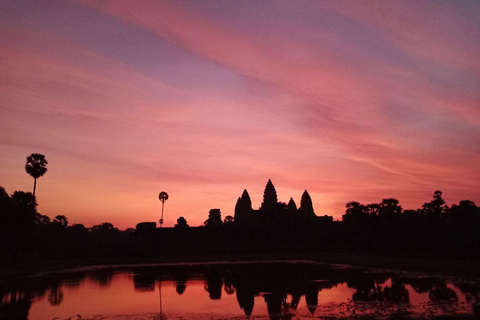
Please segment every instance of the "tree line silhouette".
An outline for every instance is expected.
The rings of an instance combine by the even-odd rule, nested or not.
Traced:
[[[0,187],[0,252],[5,260],[41,257],[54,257],[60,253],[70,254],[103,252],[110,250],[120,250],[127,247],[130,242],[130,235],[134,229],[121,231],[108,222],[101,223],[88,228],[81,224],[69,225],[68,218],[64,215],[58,215],[51,219],[47,216],[38,213],[36,209],[37,205],[35,198],[32,193],[15,191],[10,197],[3,187]]]
[[[30,192],[16,191],[10,195],[0,186],[0,252],[5,258],[40,257],[54,257],[59,254],[77,256],[81,254],[89,255],[109,253],[126,255],[159,253],[170,254],[197,254],[226,251],[247,253],[264,252],[277,252],[283,255],[304,250],[331,251],[365,251],[412,252],[456,255],[464,257],[477,258],[480,252],[480,208],[471,201],[465,200],[451,206],[446,204],[440,191],[435,191],[432,199],[417,210],[404,210],[397,199],[391,198],[384,199],[379,203],[365,204],[350,202],[346,204],[346,211],[341,221],[334,221],[330,215],[316,216],[312,200],[307,190],[302,193],[299,208],[291,197],[287,203],[279,201],[273,182],[269,179],[264,190],[263,201],[258,209],[254,209],[249,193],[246,188],[237,200],[233,215],[228,215],[222,220],[221,209],[211,209],[204,224],[199,227],[190,227],[184,216],[179,218],[173,228],[156,228],[156,222],[145,222],[137,224],[136,229],[119,230],[107,221],[87,229],[83,224],[69,225],[66,215],[58,215],[52,219],[37,212],[36,197]],[[26,171],[34,177],[34,192],[36,187],[36,179],[45,174],[47,161],[43,155],[33,154],[27,158]],[[163,191],[158,195],[163,206],[160,227],[163,223],[163,207],[169,195]]]
[[[137,293],[154,292],[161,281],[174,281],[178,296],[187,293],[190,279],[203,279],[205,292],[210,300],[220,300],[226,295],[235,295],[239,307],[247,317],[253,313],[259,296],[266,305],[270,319],[288,319],[295,315],[302,299],[311,315],[316,316],[322,315],[322,311],[318,311],[320,292],[330,295],[329,290],[341,285],[355,290],[347,303],[328,304],[333,313],[348,316],[367,308],[371,314],[378,308],[384,310],[389,306],[387,312],[405,319],[410,315],[414,318],[423,313],[430,316],[437,311],[455,313],[455,308],[460,307],[457,292],[453,290],[451,285],[455,285],[465,297],[467,305],[474,307],[480,302],[480,287],[470,282],[448,283],[444,278],[430,277],[422,277],[384,272],[371,273],[364,270],[351,268],[332,268],[328,266],[315,264],[299,264],[266,263],[258,264],[158,267],[136,267],[122,271],[132,275],[133,288]],[[61,305],[65,297],[64,288],[81,286],[86,280],[95,282],[102,288],[107,289],[118,271],[113,269],[98,269],[93,271],[64,274],[62,278],[55,276],[48,276],[19,280],[0,286],[0,319],[27,319],[33,301],[45,297],[51,306]],[[417,294],[428,294],[428,304],[421,306],[408,306],[412,302],[407,285]],[[411,308],[410,313],[401,310],[400,306]]]

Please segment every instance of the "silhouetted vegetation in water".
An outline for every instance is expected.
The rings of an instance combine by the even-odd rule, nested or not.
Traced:
[[[432,319],[434,315],[454,315],[458,312],[471,315],[480,301],[480,288],[477,283],[447,280],[436,277],[424,277],[386,272],[376,272],[354,268],[334,268],[320,264],[250,263],[252,264],[177,266],[152,267],[142,266],[125,269],[99,269],[91,271],[45,276],[2,283],[0,290],[0,319],[27,319],[32,303],[45,297],[51,306],[61,305],[67,294],[65,288],[81,286],[85,281],[91,281],[99,285],[100,290],[105,290],[106,298],[111,283],[115,281],[114,275],[127,274],[131,277],[132,286],[137,295],[160,290],[161,281],[173,281],[176,287],[176,294],[183,295],[188,291],[189,281],[203,279],[204,283],[205,296],[212,300],[221,300],[226,296],[235,295],[239,310],[249,317],[261,302],[266,304],[270,319],[288,319],[297,314],[300,303],[314,318],[328,315],[342,317],[373,314],[377,317],[393,316],[401,319],[422,318]],[[342,296],[336,297],[331,289],[342,287]],[[422,295],[426,301],[420,302],[413,299],[413,294]],[[324,299],[318,299],[322,296],[337,298],[332,300]],[[459,293],[465,301],[460,303]]]
[[[348,203],[342,221],[334,221],[331,216],[317,216],[314,210],[311,197],[306,190],[302,194],[299,208],[292,197],[287,203],[279,201],[272,181],[268,179],[260,209],[254,209],[248,191],[244,190],[237,201],[233,215],[228,215],[222,220],[221,209],[211,209],[203,226],[191,227],[184,217],[179,217],[174,228],[157,228],[155,222],[141,222],[133,229],[120,231],[107,221],[87,229],[83,224],[69,225],[67,215],[58,215],[53,220],[37,212],[35,198],[32,193],[17,191],[8,196],[4,188],[0,188],[0,253],[8,259],[27,257],[54,257],[60,255],[78,256],[111,253],[128,255],[137,254],[147,255],[156,254],[171,255],[228,251],[247,253],[276,252],[285,256],[305,249],[330,252],[341,251],[375,251],[396,253],[426,253],[473,258],[477,258],[480,252],[480,208],[470,201],[465,200],[448,207],[439,191],[435,192],[432,199],[417,210],[404,210],[397,199],[389,198],[378,203],[366,204],[355,202]],[[165,191],[159,197],[163,205],[168,196]]]

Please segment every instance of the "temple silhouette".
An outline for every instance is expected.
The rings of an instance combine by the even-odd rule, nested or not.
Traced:
[[[277,195],[276,190],[270,178],[265,187],[262,203],[258,209],[253,209],[251,198],[246,188],[237,200],[233,216],[229,215],[222,220],[221,209],[215,208],[210,210],[203,226],[195,227],[190,227],[184,217],[179,217],[174,228],[159,228],[155,222],[144,222],[137,224],[134,236],[135,242],[140,247],[179,247],[192,246],[197,247],[203,244],[205,248],[221,246],[253,248],[258,245],[269,247],[279,247],[284,248],[294,245],[307,246],[314,243],[315,239],[308,239],[307,235],[313,230],[325,229],[326,226],[335,224],[332,216],[317,216],[314,211],[312,200],[307,190],[302,193],[299,208],[292,197],[287,203],[279,201]]]
[[[480,208],[472,201],[464,200],[450,206],[446,205],[441,191],[435,191],[432,199],[415,210],[404,210],[396,198],[386,198],[378,203],[363,204],[353,201],[346,204],[346,210],[341,221],[334,221],[332,216],[316,215],[311,197],[306,189],[302,194],[299,205],[291,198],[286,202],[279,201],[274,185],[269,179],[264,190],[263,199],[258,209],[254,209],[249,193],[245,189],[237,199],[234,211],[222,219],[221,208],[211,208],[202,226],[190,226],[184,217],[178,217],[175,227],[158,227],[156,222],[140,222],[135,227],[122,231],[106,221],[88,228],[81,224],[69,225],[67,215],[58,215],[53,219],[38,212],[36,198],[29,192],[16,191],[11,195],[7,194],[4,188],[0,186],[0,253],[6,263],[11,262],[52,259],[75,259],[80,257],[125,258],[131,259],[155,257],[167,258],[178,256],[188,257],[197,256],[199,260],[214,254],[272,254],[284,258],[296,254],[334,252],[362,252],[393,255],[423,256],[427,253],[434,257],[477,259],[480,257]]]
[[[241,228],[246,228],[259,227],[268,229],[277,228],[285,223],[289,223],[292,228],[303,224],[305,225],[315,223],[333,222],[333,217],[325,215],[321,217],[317,216],[314,211],[312,200],[307,190],[304,191],[301,197],[300,204],[298,208],[293,198],[289,199],[288,203],[278,201],[276,190],[270,178],[266,185],[261,206],[257,209],[253,209],[251,198],[246,188],[240,197],[238,197],[235,207],[234,216],[228,215],[222,221],[221,214],[221,210],[216,208],[210,210],[204,225],[199,227],[218,228],[227,225],[233,224]],[[157,227],[156,222],[143,222],[136,225],[136,231],[144,232]],[[184,217],[179,217],[175,226],[176,229],[185,229],[190,227]],[[169,228],[161,228],[164,230]]]

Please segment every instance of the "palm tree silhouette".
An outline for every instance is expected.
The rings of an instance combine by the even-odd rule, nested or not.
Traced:
[[[164,204],[167,199],[168,201],[169,196],[168,195],[165,191],[161,191],[159,195],[159,199],[162,203],[162,213],[160,221],[159,219],[160,225],[161,228],[163,224]]]
[[[27,173],[34,178],[34,181],[33,196],[35,196],[36,187],[36,183],[37,179],[45,174],[47,170],[46,166],[48,163],[44,155],[35,153],[34,153],[27,157],[27,161],[25,167]]]

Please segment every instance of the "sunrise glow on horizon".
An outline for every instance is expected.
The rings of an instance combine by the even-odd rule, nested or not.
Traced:
[[[150,1],[85,0],[79,1],[2,1],[0,5],[0,184],[10,194],[17,190],[32,191],[33,180],[25,171],[25,158],[34,152],[46,155],[49,171],[37,181],[38,212],[47,216],[66,215],[70,224],[81,223],[88,227],[106,221],[123,230],[143,221],[159,221],[161,209],[158,193],[165,190],[170,195],[165,205],[165,227],[173,226],[182,215],[191,227],[203,224],[211,208],[221,208],[222,218],[233,213],[237,198],[247,189],[256,210],[261,204],[265,183],[272,178],[280,201],[287,202],[292,196],[298,205],[304,189],[310,193],[316,214],[342,219],[347,201],[370,203],[396,197],[404,209],[418,208],[440,189],[448,205],[467,199],[480,203],[480,1]]]

